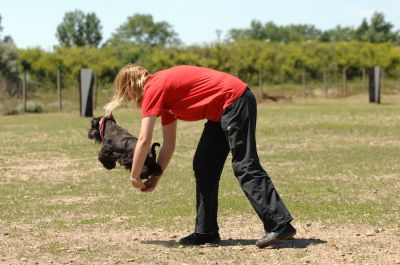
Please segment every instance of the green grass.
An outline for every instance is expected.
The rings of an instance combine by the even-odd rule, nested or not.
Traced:
[[[398,212],[392,210],[399,206],[398,183],[400,168],[399,150],[400,144],[399,105],[342,104],[338,103],[320,104],[301,103],[286,105],[260,105],[257,136],[261,160],[295,217],[304,220],[321,220],[395,224]],[[71,221],[81,225],[107,221],[102,215],[128,215],[135,224],[142,224],[150,219],[153,224],[172,226],[177,215],[186,218],[193,216],[193,203],[194,181],[191,168],[191,160],[202,126],[202,122],[179,124],[178,144],[176,154],[157,191],[150,194],[142,194],[129,188],[128,173],[122,169],[110,171],[103,169],[95,159],[99,146],[86,139],[86,130],[90,119],[78,117],[77,113],[63,113],[61,114],[25,115],[0,118],[0,132],[2,148],[0,159],[2,163],[0,171],[7,175],[1,182],[0,208],[2,220],[25,221],[25,217],[50,218],[61,211],[75,217]],[[221,184],[221,215],[232,215],[252,212],[233,175],[228,160]],[[139,113],[122,110],[115,114],[120,124],[137,135]],[[61,196],[84,198],[89,194],[97,194],[101,198],[88,202],[82,199],[67,204],[53,199]],[[154,139],[160,141],[160,130],[158,126]],[[94,219],[81,219],[82,214],[93,215]],[[40,163],[41,170],[35,170],[35,163]],[[17,161],[21,168],[15,168],[13,161]],[[53,167],[47,169],[47,163]],[[62,171],[57,170],[57,163]],[[24,176],[30,180],[23,181]],[[60,174],[65,177],[56,177]]]
[[[120,168],[110,171],[105,170],[97,160],[99,146],[86,138],[90,119],[80,117],[76,111],[68,113],[32,114],[0,117],[0,220],[0,227],[14,237],[41,235],[53,230],[64,231],[79,229],[144,227],[149,226],[161,227],[166,230],[186,230],[192,228],[195,214],[195,187],[192,169],[192,158],[204,122],[179,123],[176,154],[154,193],[145,194],[131,188],[127,171]],[[292,104],[263,104],[259,106],[257,132],[259,155],[262,162],[295,219],[300,222],[317,221],[328,223],[349,223],[395,227],[398,223],[400,204],[399,182],[400,176],[400,101],[396,98],[389,104],[376,105],[360,103],[343,103],[336,100],[311,102],[305,101]],[[224,170],[220,187],[220,218],[254,213],[232,173],[229,157]],[[121,109],[115,113],[116,120],[132,133],[138,135],[140,112]],[[40,248],[43,252],[59,255],[69,243],[55,240],[41,243]],[[161,127],[157,125],[154,140],[161,141]]]

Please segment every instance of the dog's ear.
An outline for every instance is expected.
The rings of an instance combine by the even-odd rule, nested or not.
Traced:
[[[98,130],[99,129],[99,125],[101,117],[96,117],[92,119],[91,122],[91,128],[94,129]]]
[[[100,132],[96,129],[92,129],[94,128],[90,129],[89,128],[88,134],[88,138],[90,139],[94,139],[96,142],[101,143],[101,139]]]
[[[109,145],[104,145],[100,151],[98,159],[102,163],[105,168],[109,170],[114,168],[116,167],[116,163],[117,157],[116,159],[115,154],[111,146]]]

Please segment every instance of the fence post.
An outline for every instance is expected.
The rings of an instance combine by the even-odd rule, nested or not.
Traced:
[[[95,110],[97,106],[97,73],[95,72],[93,76],[93,77],[93,104]]]
[[[380,68],[379,66],[375,66],[369,70],[369,99],[370,103],[375,103],[379,104],[380,102],[380,80],[381,82],[380,73]]]
[[[93,115],[93,80],[92,69],[86,68],[82,68],[80,71],[80,115],[86,117],[92,117]]]
[[[365,68],[364,67],[362,70],[362,92],[366,91],[365,79],[367,78],[365,78],[366,72]]]
[[[60,69],[58,66],[57,71],[57,87],[58,103],[58,111],[61,112],[62,110],[62,101],[61,84],[61,76]]]
[[[306,72],[304,68],[302,70],[302,75],[303,91],[303,96],[307,96],[306,80]]]
[[[264,97],[263,81],[263,76],[262,69],[260,69],[259,72],[259,84],[260,96],[262,100]]]
[[[347,95],[347,77],[346,73],[347,69],[345,68],[343,68],[342,71],[343,79],[343,83],[344,97],[348,96]]]
[[[23,111],[26,112],[27,110],[27,92],[26,75],[26,71],[24,71],[23,76],[22,88],[23,104]]]
[[[323,73],[324,86],[324,90],[325,98],[326,98],[328,93],[327,78],[327,72],[325,67]]]
[[[385,75],[384,70],[384,68],[381,68],[381,72],[380,70],[381,76],[381,86],[380,93],[384,94],[383,93],[384,91],[384,83],[385,85],[384,79]]]

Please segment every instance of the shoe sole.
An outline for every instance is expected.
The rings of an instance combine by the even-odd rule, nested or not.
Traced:
[[[209,244],[210,245],[217,245],[221,242],[220,241],[216,241],[214,242],[194,243],[184,243],[178,242],[179,245],[184,246],[200,246]]]
[[[256,243],[256,246],[259,248],[264,248],[268,246],[272,245],[282,240],[290,240],[294,239],[293,237],[295,236],[297,231],[295,230],[290,234],[284,237],[280,238],[276,238],[272,240],[264,242]]]

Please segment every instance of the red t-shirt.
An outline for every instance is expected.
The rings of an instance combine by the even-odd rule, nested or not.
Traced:
[[[206,119],[219,122],[225,108],[241,96],[247,87],[247,84],[235,77],[226,73],[202,67],[190,66],[183,65],[174,67],[154,73],[148,79],[144,87],[144,92],[142,104],[142,117],[154,115],[161,116],[161,121],[162,125],[166,125],[178,119],[182,120],[191,121]]]

